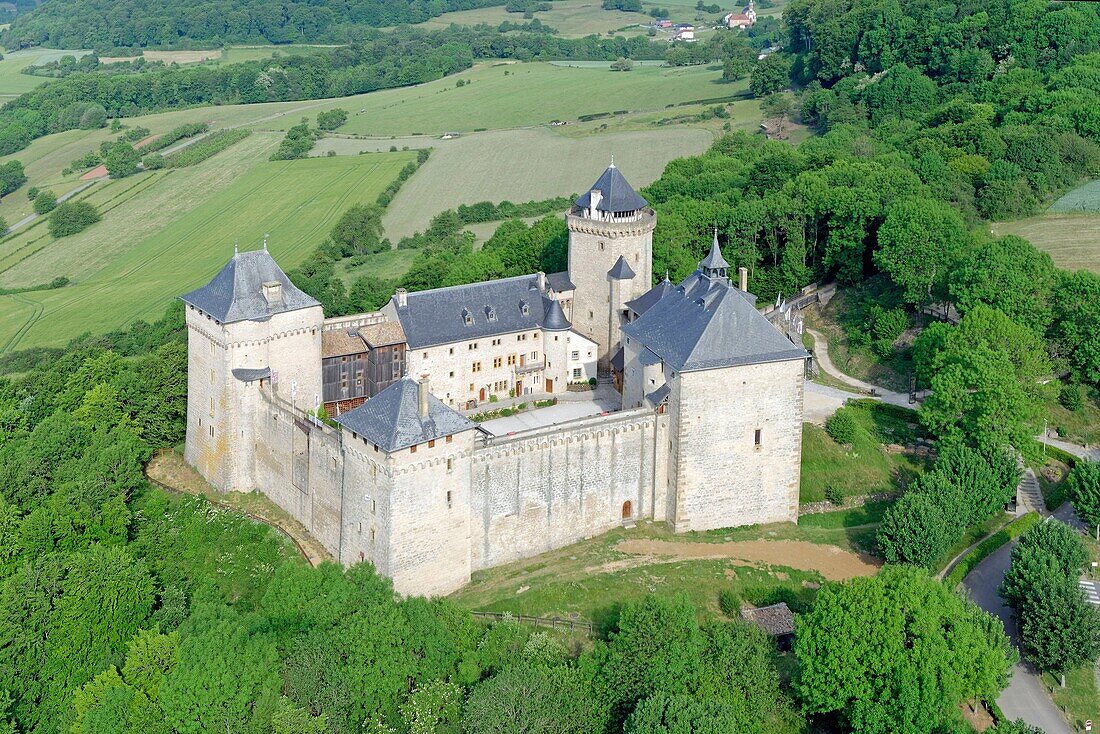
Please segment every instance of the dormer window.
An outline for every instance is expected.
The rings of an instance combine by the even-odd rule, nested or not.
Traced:
[[[462,316],[465,326],[473,326],[473,318],[472,314],[468,308],[463,308],[462,312]]]
[[[487,319],[491,322],[496,320],[495,311],[492,306],[486,306],[485,311]]]
[[[526,316],[530,313],[529,305],[526,301],[520,301],[520,308],[522,315]]]

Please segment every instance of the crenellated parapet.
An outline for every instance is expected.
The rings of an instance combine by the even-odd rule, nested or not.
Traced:
[[[638,237],[652,232],[656,224],[656,218],[654,210],[648,207],[623,217],[610,216],[606,219],[595,219],[587,217],[584,210],[574,206],[566,215],[567,227],[572,231],[613,239],[629,237]]]

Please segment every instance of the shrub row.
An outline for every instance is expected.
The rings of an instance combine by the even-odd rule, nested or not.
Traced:
[[[219,130],[171,155],[163,157],[163,168],[176,168],[189,166],[197,164],[224,150],[250,135],[252,131],[242,128]]]
[[[1029,512],[1011,522],[982,541],[963,556],[945,577],[944,581],[950,589],[957,585],[981,562],[1002,546],[1021,535],[1034,525],[1042,521],[1042,516],[1035,512]]]
[[[177,142],[206,132],[210,128],[207,123],[199,122],[201,123],[190,123],[179,126],[151,141],[145,145],[140,149],[143,154],[148,154],[162,150]]]

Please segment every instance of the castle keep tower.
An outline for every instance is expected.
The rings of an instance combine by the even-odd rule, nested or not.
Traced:
[[[579,197],[566,217],[569,234],[568,267],[569,280],[576,286],[572,310],[572,322],[575,329],[598,344],[598,363],[601,370],[609,369],[610,358],[620,347],[620,328],[625,321],[625,303],[648,292],[652,284],[652,235],[656,222],[655,214],[644,198],[638,195],[612,163],[586,193]]]
[[[314,410],[321,401],[321,338],[323,315],[321,304],[295,287],[265,250],[237,253],[208,284],[180,297],[187,304],[186,321],[188,332],[188,415],[184,458],[220,491],[249,490],[254,487],[255,418],[261,411],[258,390],[269,385],[276,396],[302,410]]]

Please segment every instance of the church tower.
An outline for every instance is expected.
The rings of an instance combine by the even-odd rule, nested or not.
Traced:
[[[571,320],[575,329],[598,344],[598,366],[603,371],[609,370],[611,356],[621,348],[620,328],[626,321],[625,303],[646,293],[652,287],[652,236],[656,221],[655,214],[644,198],[638,195],[612,162],[588,191],[578,198],[566,217],[569,232],[568,275],[575,287]]]

